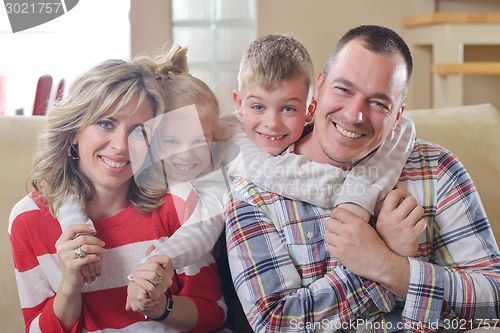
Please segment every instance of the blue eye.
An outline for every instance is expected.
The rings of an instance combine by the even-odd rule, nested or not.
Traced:
[[[177,142],[176,140],[172,139],[165,139],[164,138],[163,143],[168,144],[176,144]]]
[[[204,139],[196,139],[198,140],[194,140],[193,143],[193,144],[198,145],[198,144],[202,144],[206,143],[206,140]]]
[[[377,108],[385,110],[388,110],[388,107],[384,104],[378,101],[372,101],[372,102]]]
[[[113,123],[111,121],[107,120],[101,120],[103,121],[99,121],[97,124],[101,127],[105,129],[112,129],[113,127]]]
[[[132,130],[131,135],[138,137],[147,137],[147,133],[143,130],[142,126],[138,126]]]
[[[290,113],[295,111],[295,109],[291,107],[284,107],[283,110],[285,113]]]
[[[256,105],[252,106],[252,110],[253,109],[256,111],[261,112],[259,111],[264,111],[264,107],[261,105]]]

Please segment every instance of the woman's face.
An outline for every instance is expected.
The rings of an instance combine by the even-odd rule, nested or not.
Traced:
[[[154,117],[152,102],[147,97],[139,106],[135,112],[139,99],[136,95],[118,114],[111,116],[118,102],[118,101],[98,119],[93,123],[78,132],[72,143],[77,146],[79,156],[78,165],[79,169],[92,183],[97,193],[118,190],[128,193],[133,170],[138,170],[146,155],[149,141],[152,131],[149,120]]]
[[[209,166],[211,162],[211,153],[210,146],[212,139],[212,132],[210,126],[204,126],[200,120],[195,105],[191,105],[164,114],[162,119],[160,135],[159,139],[163,157],[164,157],[167,177],[180,181],[189,181],[195,178]]]

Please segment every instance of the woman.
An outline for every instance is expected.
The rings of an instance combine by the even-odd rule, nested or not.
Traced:
[[[119,329],[132,332],[144,332],[206,331],[217,328],[224,320],[224,309],[217,303],[221,299],[220,282],[213,264],[200,266],[189,274],[175,274],[168,256],[155,256],[136,268],[134,277],[152,300],[153,305],[143,309],[126,306],[137,312],[125,312],[126,304],[134,303],[134,294],[127,302],[127,274],[133,270],[151,244],[158,245],[171,235],[179,225],[171,197],[161,192],[136,187],[132,170],[137,170],[146,157],[154,123],[149,121],[164,111],[161,89],[151,72],[139,61],[130,62],[111,60],[99,65],[84,74],[73,84],[67,97],[49,113],[47,129],[41,138],[30,180],[35,190],[16,205],[12,211],[9,229],[19,291],[27,330],[59,332],[101,331],[107,329]],[[62,232],[55,215],[61,203],[69,195],[77,195],[87,216],[94,221],[94,229],[84,224],[71,225]],[[96,281],[81,274],[82,266],[95,267]]]

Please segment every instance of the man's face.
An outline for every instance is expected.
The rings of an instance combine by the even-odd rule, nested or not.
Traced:
[[[404,58],[399,54],[379,55],[367,50],[357,39],[348,43],[340,52],[330,68],[326,78],[321,72],[317,79],[315,89],[315,98],[317,102],[316,118],[313,135],[316,135],[321,150],[318,162],[329,163],[340,167],[349,168],[357,163],[378,147],[395,127],[401,116],[404,107],[402,103],[406,86],[407,73]]]

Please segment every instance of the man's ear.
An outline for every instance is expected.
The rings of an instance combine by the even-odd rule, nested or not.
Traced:
[[[242,102],[240,95],[240,92],[237,90],[233,90],[232,95],[234,101],[235,101],[238,112],[239,115],[243,117],[243,113]]]
[[[395,130],[400,120],[406,105],[404,102],[401,107],[398,111],[395,122],[392,128],[392,130]]]
[[[321,89],[324,82],[324,71],[320,71],[316,79],[314,93],[313,97],[317,102],[319,99],[319,94]]]
[[[306,111],[306,116],[305,121],[307,122],[309,122],[313,119],[314,115],[315,111],[316,113],[317,102],[313,97]]]

